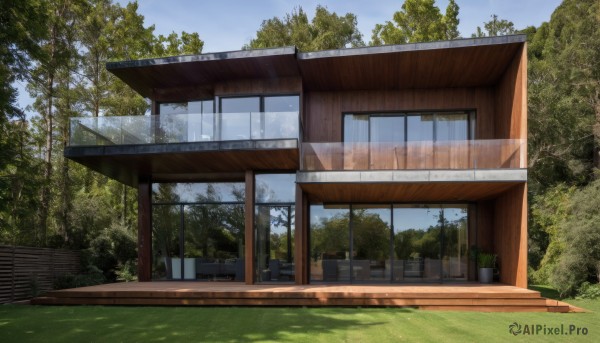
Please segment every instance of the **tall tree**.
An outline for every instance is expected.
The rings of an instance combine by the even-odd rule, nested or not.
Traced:
[[[67,61],[76,53],[69,45],[68,38],[71,34],[70,30],[74,29],[76,19],[74,8],[78,0],[59,0],[49,3],[47,12],[49,27],[48,35],[41,45],[43,55],[40,62],[32,71],[32,81],[28,86],[29,93],[35,98],[34,107],[42,117],[40,132],[44,136],[43,151],[43,182],[40,193],[40,203],[38,214],[39,239],[43,244],[46,240],[48,224],[48,217],[52,199],[51,188],[53,166],[52,161],[54,146],[54,129],[56,88],[57,78],[61,70],[67,65]]]
[[[31,145],[30,129],[23,111],[17,104],[18,93],[15,87],[14,82],[29,80],[28,67],[41,57],[40,41],[46,37],[47,10],[45,1],[37,0],[5,0],[0,2],[0,238],[5,242],[13,244],[19,243],[20,232],[24,227],[33,228],[33,222],[24,223],[25,220],[34,217],[32,209],[37,208],[35,190],[37,185],[35,176],[39,174]],[[34,241],[29,239],[30,244]]]
[[[472,34],[472,38],[491,36],[499,36],[515,34],[518,31],[514,28],[514,24],[510,21],[503,19],[499,19],[497,15],[493,14],[490,21],[484,23],[484,27],[483,31],[478,25],[476,33]]]
[[[453,39],[459,38],[458,26],[459,22],[458,15],[459,11],[459,7],[454,0],[450,0],[446,10],[445,16],[435,4],[435,0],[405,0],[400,11],[395,12],[393,16],[393,21],[387,21],[383,24],[377,24],[372,32],[372,39],[369,45],[398,44]]]
[[[306,12],[300,7],[294,9],[291,14],[287,14],[282,18],[274,18],[263,21],[254,38],[243,48],[250,49],[290,46],[294,45],[302,51],[311,51],[363,46],[362,36],[357,27],[357,17],[351,13],[347,13],[343,16],[339,16],[334,12],[329,12],[327,8],[319,5],[316,9],[314,18],[309,22]]]

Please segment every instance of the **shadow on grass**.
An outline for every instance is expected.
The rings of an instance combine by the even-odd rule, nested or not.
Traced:
[[[541,285],[529,285],[528,288],[532,290],[540,292],[541,296],[545,298],[556,299],[560,300],[561,298],[558,291],[554,289],[549,286]]]
[[[136,341],[211,341],[226,342],[249,341],[288,341],[292,340],[309,341],[313,338],[334,333],[343,334],[354,330],[358,331],[391,323],[381,320],[383,316],[373,315],[382,311],[394,311],[398,313],[412,313],[415,309],[327,308],[230,307],[110,307],[98,306],[1,306],[0,311],[0,328],[4,342],[37,340],[52,341]]]

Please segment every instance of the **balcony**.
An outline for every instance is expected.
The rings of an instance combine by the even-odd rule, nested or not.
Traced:
[[[69,146],[93,146],[116,145],[179,143],[233,141],[277,140],[298,139],[298,112],[253,112],[251,113],[215,113],[138,116],[84,117],[71,119]]]
[[[524,154],[526,150],[525,141],[516,139],[506,139],[502,140],[477,140],[436,142],[424,141],[401,143],[302,143],[302,171],[355,171],[378,170],[440,170],[525,168],[525,161]]]
[[[243,180],[243,173],[247,170],[299,170],[299,151],[298,147],[299,125],[299,112],[247,112],[243,113],[215,113],[144,116],[128,116],[71,118],[69,144],[65,151],[65,156],[107,176],[134,187],[141,176],[156,181],[207,180]]]
[[[527,178],[526,163],[526,141],[517,139],[502,139],[498,140],[476,140],[435,142],[427,141],[396,143],[303,143],[301,147],[301,170],[298,174],[297,180],[301,187],[314,198],[326,202],[431,201],[466,201],[490,199],[518,184],[525,183]]]

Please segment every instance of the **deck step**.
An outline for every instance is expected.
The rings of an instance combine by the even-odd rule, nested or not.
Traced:
[[[326,285],[262,285],[187,283],[150,282],[152,283],[127,283],[102,285],[73,289],[53,291],[32,300],[32,304],[45,305],[138,305],[161,306],[296,306],[319,307],[323,306],[356,307],[406,307],[430,310],[501,312],[570,312],[581,310],[562,302],[541,297],[540,292],[504,285],[492,285],[484,286],[477,284],[431,286],[427,285],[394,286]]]

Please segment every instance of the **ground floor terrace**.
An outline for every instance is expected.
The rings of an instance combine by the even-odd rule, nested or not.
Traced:
[[[138,275],[140,281],[193,281],[274,285],[385,285],[450,284],[477,280],[475,257],[477,251],[496,253],[498,257],[495,281],[526,289],[526,185],[523,180],[485,179],[454,178],[451,182],[436,180],[422,181],[411,179],[401,181],[385,180],[392,175],[374,173],[360,177],[371,177],[370,181],[353,182],[342,175],[339,179],[329,181],[291,172],[270,173],[249,171],[242,175],[233,175],[228,179],[188,182],[139,182],[139,199]]]
[[[184,306],[327,306],[410,307],[428,310],[486,311],[491,312],[571,312],[580,310],[562,302],[541,297],[539,292],[522,288],[500,284],[483,285],[473,282],[458,283],[450,285],[434,284],[388,285],[248,285],[241,283],[192,282],[178,281],[159,281],[157,282],[140,282],[120,283],[53,291],[32,300],[32,304],[51,305],[161,305]]]

